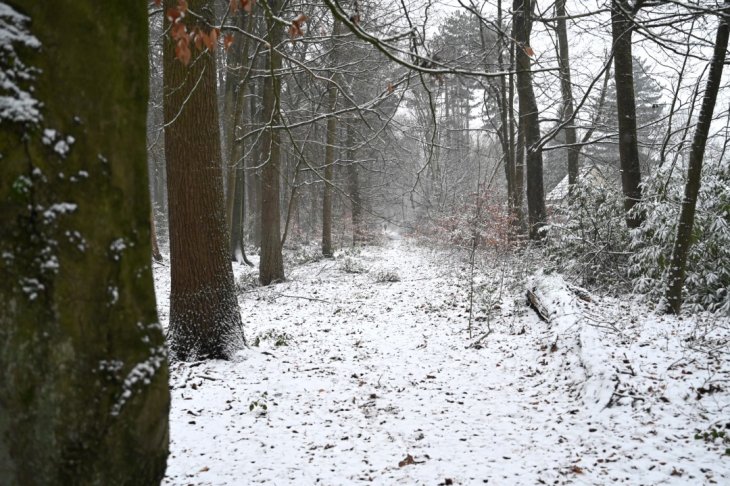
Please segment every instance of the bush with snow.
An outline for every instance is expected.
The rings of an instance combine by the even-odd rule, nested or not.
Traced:
[[[683,294],[684,308],[691,312],[706,310],[717,312],[730,313],[730,193],[730,168],[725,161],[707,161],[703,169],[701,190],[698,196],[692,242],[688,256],[685,284]],[[632,249],[636,252],[630,258],[630,274],[633,278],[635,292],[648,295],[651,301],[661,304],[664,296],[679,215],[684,192],[686,170],[683,166],[674,167],[666,165],[644,187],[645,199],[639,206],[646,216],[645,222],[633,235]]]
[[[382,268],[376,271],[374,277],[376,282],[380,283],[397,282],[401,280],[397,270],[393,269]]]
[[[553,218],[553,222],[546,227],[547,234],[545,252],[549,260],[548,269],[559,271],[576,280],[585,286],[606,290],[626,290],[630,289],[628,277],[628,265],[630,253],[630,236],[625,222],[622,195],[619,188],[605,187],[579,183],[575,187],[569,204],[565,207],[556,209]]]
[[[348,255],[341,259],[339,263],[339,269],[346,273],[358,274],[367,273],[368,270],[362,261],[356,258],[354,258]]]

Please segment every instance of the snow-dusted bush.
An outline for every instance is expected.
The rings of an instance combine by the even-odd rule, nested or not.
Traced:
[[[339,267],[343,272],[356,274],[367,273],[368,270],[361,260],[352,257],[348,255],[341,259],[339,263]]]
[[[730,168],[727,163],[708,161],[703,169],[701,188],[697,203],[692,243],[688,256],[685,285],[683,294],[684,308],[690,311],[704,310],[730,312],[730,192]],[[645,294],[654,302],[661,302],[666,286],[680,208],[684,193],[686,171],[684,167],[672,167],[667,163],[644,187],[645,198],[640,207],[646,215],[645,223],[633,234],[633,246],[635,253],[631,258],[630,274],[634,279],[634,291]]]
[[[258,278],[258,270],[254,268],[247,268],[238,278],[235,284],[237,292],[241,293],[249,291],[259,286],[260,284]]]
[[[400,282],[400,277],[397,271],[394,269],[383,268],[376,271],[374,277],[376,282],[380,283],[395,282]]]
[[[455,245],[462,248],[471,249],[476,238],[476,247],[502,251],[512,249],[515,241],[513,235],[515,227],[513,221],[505,204],[495,201],[492,194],[486,192],[478,196],[474,193],[466,194],[460,197],[452,204],[446,207],[439,213],[429,218],[425,218],[417,224],[415,236],[423,243],[427,244],[444,245],[451,247]]]
[[[285,266],[297,266],[320,261],[324,258],[321,247],[317,242],[311,242],[307,244],[303,243],[292,250],[284,251]]]
[[[578,183],[575,188],[573,196],[567,207],[556,208],[547,229],[545,252],[549,260],[548,269],[560,271],[589,287],[616,291],[630,288],[628,277],[628,265],[630,253],[630,236],[625,221],[622,195],[619,188],[609,186],[599,187],[595,185]]]

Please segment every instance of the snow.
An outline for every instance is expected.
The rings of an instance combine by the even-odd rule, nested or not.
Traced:
[[[7,4],[0,2],[0,121],[9,121],[19,123],[35,123],[40,121],[41,117],[39,109],[40,104],[32,95],[32,81],[38,71],[25,65],[19,57],[16,51],[16,46],[34,49],[40,49],[40,42],[26,28],[29,19],[17,12]]]
[[[339,254],[335,258],[288,267],[288,282],[264,288],[245,285],[256,272],[235,264],[243,319],[250,346],[230,362],[214,361],[172,364],[171,452],[165,485],[300,484],[606,484],[697,484],[730,482],[730,461],[722,437],[705,439],[704,432],[730,426],[728,383],[730,371],[726,348],[730,335],[730,322],[706,314],[693,320],[654,315],[628,298],[617,300],[590,296],[590,302],[576,297],[580,292],[557,275],[534,274],[525,281],[516,271],[502,285],[497,267],[485,259],[479,267],[481,288],[502,290],[476,299],[474,339],[468,337],[469,267],[456,255],[420,247],[406,239],[391,239],[386,246]],[[166,327],[170,283],[168,265],[155,266],[160,318]],[[525,304],[525,290],[531,286],[556,309],[546,323]],[[377,275],[385,270],[398,274],[400,281],[378,281]]]

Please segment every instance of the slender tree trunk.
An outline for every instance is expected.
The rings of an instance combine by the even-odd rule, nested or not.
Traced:
[[[337,126],[337,120],[335,116],[330,116],[327,121],[324,174],[322,224],[322,254],[326,257],[333,257],[332,236],[332,188],[335,157],[335,149]],[[329,101],[328,105],[330,114],[335,111],[337,100],[337,90],[334,85],[329,88]]]
[[[261,163],[261,159],[263,150],[260,138],[251,141],[249,167],[246,179],[247,185],[246,195],[247,194],[248,219],[249,224],[247,233],[250,239],[259,249],[261,245],[261,180],[260,169],[256,169]],[[250,86],[251,90],[250,95],[250,131],[258,129],[263,126],[263,111],[261,106],[262,94],[262,83],[252,80]]]
[[[636,112],[633,77],[632,38],[633,27],[629,12],[631,8],[627,0],[612,0],[612,29],[614,56],[614,69],[619,132],[619,148],[623,193],[627,227],[636,228],[642,223],[643,216],[631,210],[641,198],[641,176],[636,123]]]
[[[515,97],[515,76],[511,72],[508,77],[508,97],[506,106],[509,116],[509,143],[510,157],[513,162],[513,182],[512,205],[514,209],[514,221],[518,228],[525,229],[523,205],[524,195],[524,137],[520,138],[521,128],[518,128],[519,122],[515,121],[514,99]],[[510,71],[514,71],[515,61],[515,45],[512,41],[510,44],[510,59],[509,61]]]
[[[354,120],[350,120],[347,126],[346,144],[348,148],[347,157],[348,190],[351,201],[351,220],[353,233],[352,238],[353,246],[356,246],[363,241],[362,212],[359,175],[358,166],[356,162],[357,152],[355,148],[354,133]]]
[[[241,119],[243,110],[243,93],[246,89],[242,84],[242,71],[244,61],[247,57],[246,49],[250,40],[246,37],[237,39],[230,47],[226,55],[226,73],[223,109],[223,114],[221,122],[222,130],[224,135],[223,152],[226,156],[225,164],[226,170],[225,190],[226,202],[226,219],[230,229],[233,225],[234,202],[237,178],[236,171],[238,165],[237,148],[239,144],[235,141],[237,133],[236,128]],[[244,29],[243,15],[238,15],[236,19],[238,28]],[[231,241],[236,240],[231,231]]]
[[[574,107],[572,91],[569,48],[566,21],[566,15],[565,0],[556,0],[555,8],[557,20],[556,25],[558,40],[559,61],[560,67],[561,89],[563,101],[562,120],[569,120],[573,118],[574,112]],[[573,186],[578,182],[579,166],[579,147],[576,146],[577,139],[576,128],[572,121],[565,126],[565,136],[568,147],[568,170],[569,190],[572,194]]]
[[[154,215],[154,211],[150,210],[150,234],[152,258],[158,262],[162,262],[163,260],[162,254],[160,253],[156,231],[156,225]]]
[[[235,74],[229,73],[228,83],[236,83],[232,100],[226,99],[226,103],[234,103],[234,110],[230,119],[228,151],[229,189],[227,196],[227,219],[230,229],[230,242],[231,260],[240,261],[250,266],[254,266],[248,259],[245,252],[244,232],[246,191],[245,162],[244,158],[245,150],[244,140],[236,141],[238,134],[236,129],[244,120],[245,96],[248,89],[248,78],[244,79],[242,72],[244,64],[248,61],[250,41],[247,37],[239,41],[242,45],[233,47],[241,53],[232,59],[232,64]],[[249,15],[247,31],[251,32],[254,24],[255,15]],[[242,28],[244,23],[239,19]]]
[[[38,116],[26,113],[19,119],[0,113],[0,395],[0,483],[7,486],[86,484],[159,484],[164,475],[168,453],[169,396],[167,355],[156,309],[150,257],[150,199],[145,147],[148,92],[148,16],[146,2],[82,0],[58,0],[51,9],[46,0],[3,1],[3,27],[10,26],[19,37],[0,39],[0,46],[14,46],[0,57],[0,71],[15,71],[37,101]],[[13,100],[13,91],[3,91],[4,98]],[[23,74],[24,66],[31,66],[35,71]],[[14,52],[21,62],[10,64]]]
[[[333,257],[332,234],[332,188],[334,172],[336,136],[337,132],[337,116],[330,116],[327,120],[324,177],[323,199],[322,254],[326,257]],[[328,95],[328,111],[333,114],[337,107],[338,89],[335,83],[340,77],[336,72],[332,72]],[[339,61],[338,50],[338,37],[342,32],[341,22],[334,20],[332,40],[331,63],[336,69]]]
[[[687,257],[692,240],[696,204],[701,182],[701,174],[705,149],[722,76],[723,68],[727,53],[729,29],[726,16],[730,4],[730,0],[725,0],[723,12],[717,32],[714,53],[711,63],[703,101],[696,127],[689,158],[688,175],[685,190],[685,195],[682,203],[670,268],[668,287],[666,294],[667,311],[676,314],[680,313],[682,301],[682,289],[684,285]]]
[[[216,66],[214,53],[193,50],[193,62],[186,66],[175,58],[173,41],[167,38],[164,50],[164,83],[167,92],[164,99],[165,125],[165,150],[167,161],[170,237],[171,279],[169,342],[171,354],[179,360],[212,359],[225,359],[244,342],[239,308],[234,289],[233,276],[229,255],[228,234],[225,216],[218,110],[216,91]],[[189,7],[196,12],[203,12],[209,0],[190,0]],[[194,28],[195,17],[188,16],[189,29]],[[177,6],[177,0],[166,0],[166,7]],[[201,19],[199,28],[209,29]]]
[[[533,88],[530,56],[528,55],[531,26],[531,12],[529,0],[514,0],[513,7],[516,43],[517,84],[520,112],[520,122],[524,128],[525,143],[527,159],[527,192],[529,235],[531,240],[540,240],[545,236],[541,229],[546,225],[546,213],[543,182],[543,168],[542,151],[539,147],[540,133],[538,110]]]
[[[269,72],[264,82],[263,101],[263,117],[268,126],[264,129],[261,139],[263,169],[261,175],[261,248],[259,272],[259,279],[262,286],[285,280],[281,242],[280,205],[280,147],[279,132],[272,126],[279,125],[279,111],[280,83],[278,71],[282,63],[281,54],[276,51],[282,41],[282,28],[272,18],[267,17],[267,31],[265,39],[269,45]],[[281,6],[281,0],[273,0],[269,3],[274,14],[279,15]]]

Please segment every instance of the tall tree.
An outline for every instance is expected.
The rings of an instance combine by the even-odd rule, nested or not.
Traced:
[[[562,115],[563,120],[572,120],[574,114],[574,108],[572,90],[570,63],[570,58],[566,20],[566,15],[565,0],[557,0],[555,5],[556,21],[556,28],[558,39],[558,54],[560,70],[561,91],[563,100]],[[570,121],[565,127],[565,142],[568,146],[568,169],[569,185],[570,191],[578,181],[579,165],[579,147],[575,145],[577,141],[576,129],[573,121]]]
[[[248,90],[250,68],[244,77],[243,69],[249,59],[249,48],[251,41],[249,37],[243,37],[235,40],[229,51],[226,61],[227,66],[226,87],[224,106],[223,125],[226,129],[227,181],[226,204],[227,219],[230,230],[230,241],[231,257],[233,261],[240,261],[252,267],[253,265],[245,255],[244,230],[246,207],[246,181],[244,156],[245,152],[244,140],[237,140],[239,134],[237,128],[243,124],[246,104],[245,96]],[[251,33],[254,24],[255,16],[251,15],[246,16],[242,14],[237,16],[237,26],[242,29],[248,24],[247,29]]]
[[[353,246],[356,246],[362,242],[364,238],[364,231],[362,217],[362,202],[360,186],[360,179],[358,166],[356,160],[357,153],[354,136],[355,128],[353,119],[348,122],[346,130],[347,163],[348,190],[351,206],[352,240]]]
[[[0,2],[0,68],[3,72],[3,99],[0,114],[0,386],[0,482],[9,485],[58,484],[129,484],[157,484],[163,479],[168,451],[168,367],[162,331],[157,319],[150,258],[150,211],[145,148],[148,89],[148,13],[144,2],[81,0],[58,0],[52,9],[44,0]]]
[[[541,230],[546,223],[546,213],[543,182],[543,167],[542,150],[539,145],[540,137],[540,130],[537,105],[534,92],[530,58],[533,53],[529,44],[532,23],[531,18],[530,0],[514,0],[513,5],[515,40],[517,44],[516,49],[517,89],[519,102],[520,125],[524,128],[524,142],[526,151],[527,179],[527,192],[529,235],[532,240],[542,239],[544,235]]]
[[[225,359],[244,342],[240,312],[234,287],[224,203],[220,132],[217,101],[215,51],[190,43],[192,62],[187,65],[175,56],[176,43],[169,37],[164,45],[164,87],[165,147],[169,209],[171,277],[169,344],[174,357],[181,360],[202,359]],[[175,22],[183,22],[190,33],[198,29],[205,33],[210,31],[212,8],[207,8],[208,0],[189,0],[189,9],[197,14],[178,18]],[[175,8],[178,0],[165,0],[165,8]]]
[[[636,108],[633,77],[632,37],[633,25],[631,10],[628,0],[612,0],[611,6],[614,59],[614,69],[619,135],[619,148],[621,168],[621,175],[627,226],[632,229],[639,226],[643,219],[642,215],[631,210],[641,198],[641,176],[636,124]]]
[[[333,256],[332,237],[332,188],[335,159],[335,148],[337,129],[337,116],[331,115],[327,120],[323,195],[322,254],[327,257]],[[337,81],[341,79],[336,71],[332,71],[328,92],[328,109],[330,114],[335,112],[337,105],[338,94]],[[338,54],[338,38],[342,30],[341,23],[335,19],[333,27],[331,55],[331,64],[336,70],[339,59]]]
[[[688,251],[692,242],[692,235],[694,223],[696,203],[700,187],[701,174],[705,149],[722,76],[723,68],[727,53],[729,31],[727,17],[730,0],[725,0],[723,10],[719,18],[719,23],[714,50],[702,105],[694,135],[689,158],[688,173],[684,197],[681,208],[670,268],[668,287],[666,294],[667,310],[676,314],[680,313],[682,301],[682,290],[684,283]]]
[[[281,242],[280,203],[280,137],[276,127],[280,118],[279,106],[280,108],[281,84],[278,73],[282,64],[282,56],[278,50],[283,34],[282,26],[278,23],[275,17],[281,13],[282,0],[271,0],[264,6],[267,10],[266,20],[267,28],[265,39],[268,44],[268,74],[264,80],[263,95],[263,119],[266,124],[262,134],[260,144],[262,152],[261,195],[261,246],[259,272],[259,281],[263,286],[285,279]]]

